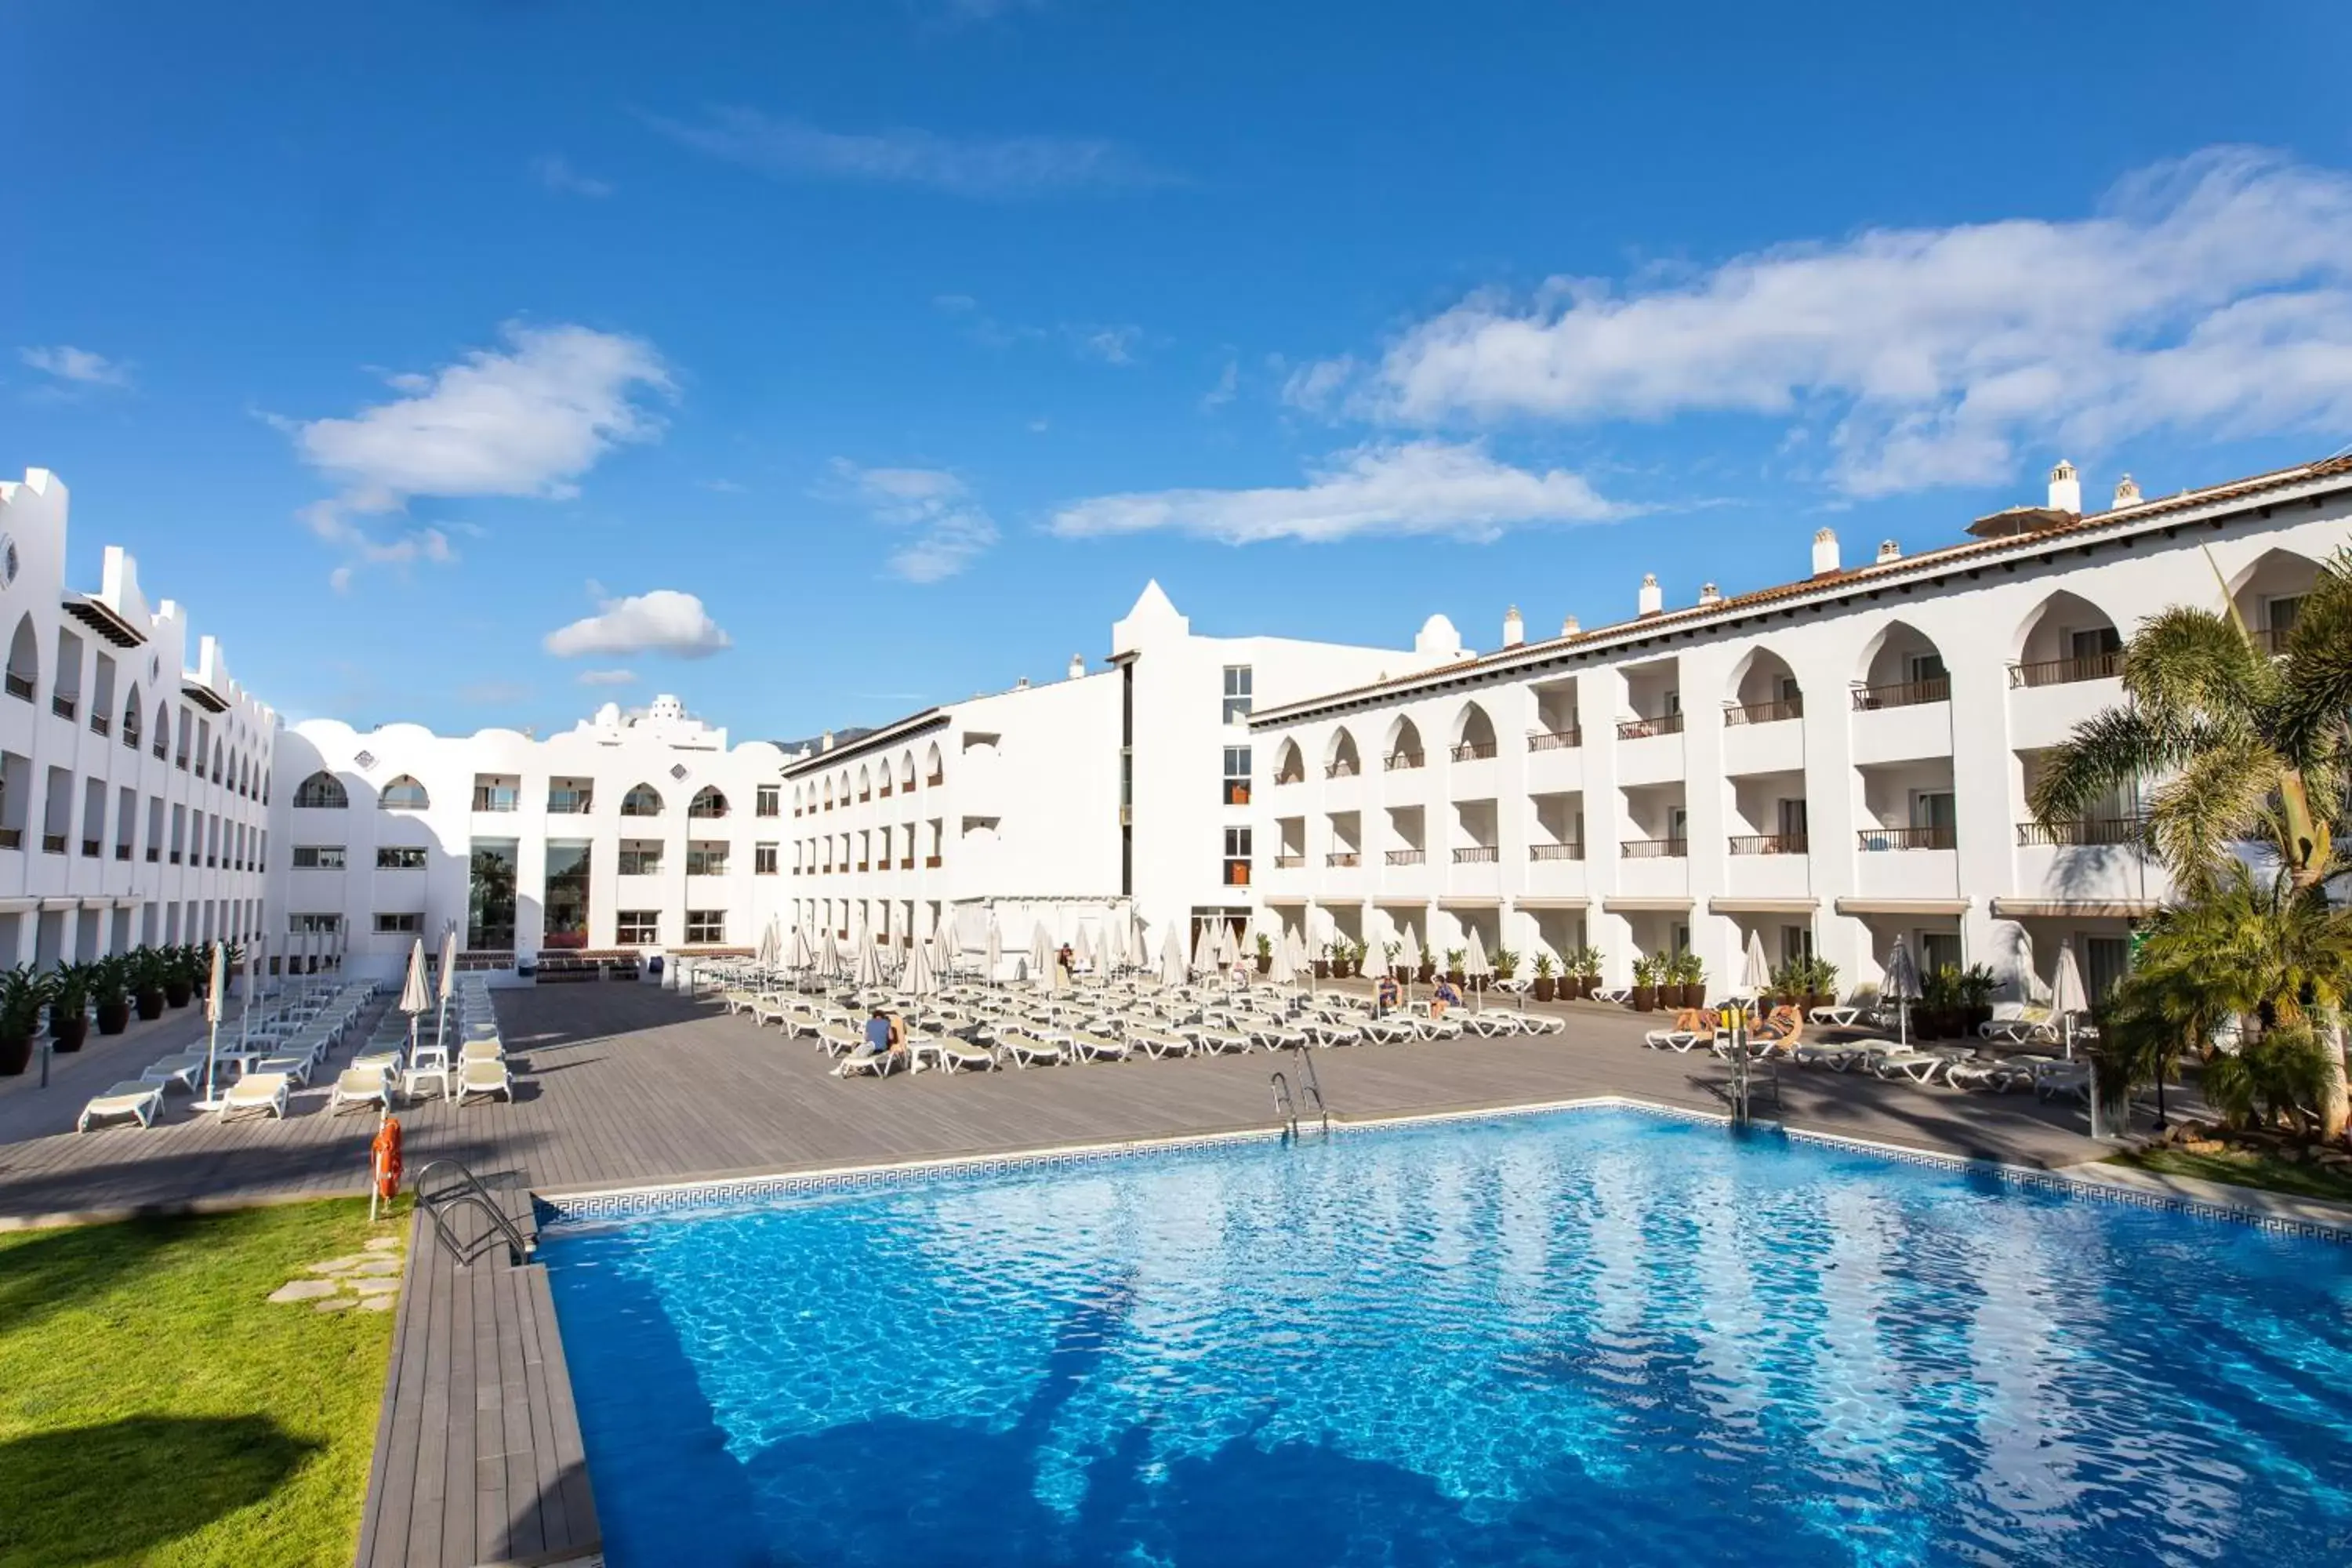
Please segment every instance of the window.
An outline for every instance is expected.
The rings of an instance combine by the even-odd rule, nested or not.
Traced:
[[[373,918],[373,931],[378,935],[421,935],[423,919],[422,912],[404,912],[397,913],[377,912]]]
[[[721,842],[693,842],[688,845],[687,871],[689,876],[722,876],[726,874],[729,847]]]
[[[650,784],[640,784],[628,790],[623,799],[619,814],[625,816],[656,816],[661,814],[663,804],[660,795]]]
[[[1780,950],[1782,963],[1809,963],[1814,957],[1813,934],[1809,925],[1785,924],[1780,927]]]
[[[1923,975],[1934,973],[1948,968],[1959,969],[1962,962],[1961,937],[1956,932],[1920,932],[1920,966]]]
[[[755,846],[754,872],[758,875],[774,875],[778,873],[779,846],[774,843],[760,843]]]
[[[1939,791],[1915,792],[1911,801],[1912,825],[1920,838],[1919,847],[1952,848],[1956,842],[1956,818],[1955,797],[1951,793]]]
[[[421,783],[410,775],[402,774],[383,786],[379,800],[380,808],[386,810],[424,810],[430,806],[429,795]]]
[[[624,945],[646,945],[658,943],[658,912],[654,910],[621,910],[616,915],[615,941]]]
[[[426,866],[426,850],[424,847],[380,846],[376,851],[376,865],[379,869],[421,869]]]
[[[1244,887],[1249,885],[1251,879],[1252,829],[1245,827],[1229,827],[1224,830],[1223,883],[1228,886]]]
[[[757,788],[755,799],[755,816],[761,817],[775,817],[781,816],[781,795],[780,785],[761,785]]]
[[[2130,943],[2128,938],[2109,936],[2086,936],[2083,942],[2085,988],[2094,1007],[2105,1004],[2114,990],[2128,974],[2130,968]]]
[[[1221,797],[1223,803],[1230,805],[1247,805],[1250,802],[1250,781],[1252,756],[1250,747],[1223,747],[1223,780]]]
[[[688,816],[695,818],[713,819],[727,816],[729,810],[729,804],[724,795],[714,786],[706,786],[693,796],[689,804]]]
[[[297,788],[292,804],[297,808],[342,809],[348,807],[348,795],[341,781],[330,773],[322,771],[308,776]]]
[[[1244,721],[1252,711],[1253,669],[1249,666],[1224,667],[1223,719],[1225,723],[1230,724]]]
[[[344,869],[346,866],[346,853],[344,846],[297,846],[292,851],[292,868],[298,869]]]
[[[625,876],[658,874],[661,868],[662,846],[658,841],[624,840],[620,847],[618,860],[618,873]]]
[[[686,941],[689,943],[713,944],[725,942],[725,910],[688,910],[687,914]]]
[[[291,913],[289,917],[289,931],[297,934],[332,934],[341,930],[341,916],[337,913]]]
[[[1913,685],[1922,685],[1948,679],[1948,672],[1940,652],[1929,652],[1907,655],[1906,660],[1906,679]]]

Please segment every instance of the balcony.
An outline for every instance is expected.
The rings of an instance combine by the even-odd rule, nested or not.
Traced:
[[[1497,749],[1496,742],[1465,742],[1451,748],[1452,760],[1458,763],[1464,763],[1495,758]]]
[[[92,732],[104,737],[110,733],[110,721],[103,713],[93,712],[88,722]]]
[[[1902,850],[1953,850],[1956,847],[1955,830],[1948,826],[1931,826],[1864,828],[1858,830],[1859,849],[1872,853]]]
[[[1359,771],[1353,762],[1342,760],[1328,764],[1325,770],[1327,779],[1346,779],[1357,776]]]
[[[1499,854],[1497,847],[1489,846],[1475,846],[1453,848],[1452,853],[1453,864],[1493,864],[1498,861]]]
[[[35,689],[33,679],[10,669],[5,676],[5,688],[6,694],[28,701],[34,700]]]
[[[1291,869],[1303,868],[1306,858],[1303,853],[1297,854],[1279,854],[1275,857],[1274,864],[1277,869]]]
[[[1684,716],[1678,712],[1653,718],[1641,718],[1620,721],[1616,727],[1617,739],[1627,741],[1682,733],[1684,727]]]
[[[2089,656],[2010,665],[2009,673],[2011,689],[2037,688],[2120,677],[2123,655],[2119,650]]]
[[[1424,764],[1424,753],[1402,752],[1388,753],[1383,759],[1383,771],[1391,772],[1422,768]]]
[[[18,827],[0,827],[0,848],[22,849],[23,830]]]
[[[1621,856],[1628,859],[1684,858],[1687,853],[1686,838],[1675,837],[1621,841]]]
[[[81,853],[84,858],[103,858],[103,845],[100,839],[83,839],[81,843]]]
[[[1948,677],[1935,677],[1927,679],[1880,686],[1856,686],[1852,689],[1853,708],[1857,711],[1871,711],[1945,702],[1949,700],[1950,685]]]
[[[1580,843],[1555,843],[1551,844],[1534,844],[1529,846],[1529,859],[1536,862],[1557,861],[1581,861],[1584,858],[1583,846]]]
[[[131,844],[124,843],[115,846],[115,858],[119,861],[128,862],[133,860],[133,849]]]
[[[1334,851],[1327,854],[1326,866],[1331,868],[1354,868],[1360,865],[1360,854],[1355,851]]]
[[[942,857],[938,854],[931,854],[924,858],[924,865],[926,868],[937,869],[942,866]]]
[[[1726,726],[1762,724],[1801,718],[1803,714],[1802,699],[1799,697],[1787,700],[1747,704],[1726,703],[1724,712]]]
[[[878,787],[877,795],[879,799],[890,799],[894,793],[894,786],[888,780],[885,780]]]
[[[78,698],[74,694],[59,692],[53,694],[51,705],[53,713],[59,717],[68,720],[75,719],[78,710]]]
[[[1581,744],[1581,731],[1577,728],[1557,731],[1530,731],[1528,737],[1528,748],[1531,752],[1580,748]]]
[[[581,815],[590,813],[593,804],[593,793],[585,791],[551,792],[545,810],[551,815]]]
[[[1425,851],[1417,848],[1390,849],[1385,852],[1385,864],[1391,866],[1419,865],[1424,862]]]
[[[915,860],[911,854],[901,858],[898,863],[899,870],[911,870],[915,868]]]
[[[517,792],[511,789],[477,788],[473,793],[472,810],[477,813],[512,813],[519,809],[519,797]]]
[[[59,833],[56,834],[45,833],[42,837],[42,849],[44,853],[60,855],[67,853],[68,842],[67,835]]]
[[[2035,846],[2063,847],[2129,845],[2140,842],[2143,824],[2133,817],[2081,820],[2047,824],[2022,821],[2017,825],[2017,844],[2021,847]]]
[[[943,771],[930,773],[926,780],[926,787],[942,787],[945,782]]]
[[[1767,835],[1736,836],[1728,839],[1729,853],[1734,856],[1776,855],[1803,855],[1809,853],[1809,835],[1801,832]]]

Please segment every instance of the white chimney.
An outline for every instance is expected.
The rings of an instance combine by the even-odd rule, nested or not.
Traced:
[[[1643,616],[1659,615],[1663,608],[1663,595],[1654,574],[1644,574],[1640,590],[1638,601],[1638,615]]]
[[[1083,655],[1074,654],[1069,663],[1067,673],[1067,679],[1075,679],[1082,678],[1086,672],[1086,664]]]
[[[1030,688],[1031,682],[1029,677],[1024,676],[1017,679],[1014,690],[1024,690]]]
[[[2048,506],[2050,510],[2080,515],[2082,510],[2080,483],[2077,471],[2070,462],[2062,458],[2050,472],[2048,492]]]
[[[834,732],[828,730],[822,734],[820,745],[820,750],[824,752],[829,752],[834,748],[835,743]]]
[[[1876,552],[1875,563],[1883,564],[1901,560],[1901,551],[1898,543],[1891,539],[1882,542]]]
[[[1520,612],[1516,605],[1512,605],[1507,611],[1503,625],[1502,642],[1505,647],[1512,647],[1523,644],[1525,640],[1524,622]]]
[[[1577,616],[1571,615],[1564,617],[1561,627],[1561,637],[1570,637],[1578,635],[1581,629]]]
[[[1842,569],[1837,537],[1832,530],[1823,527],[1816,531],[1812,542],[1812,574],[1817,577],[1836,574]]]
[[[2135,479],[2127,472],[2119,479],[2115,488],[2112,506],[2112,510],[2118,510],[2140,504],[2142,498],[2141,491]]]
[[[1707,607],[1721,604],[1722,596],[1716,584],[1710,582],[1703,584],[1698,600],[1699,607]]]

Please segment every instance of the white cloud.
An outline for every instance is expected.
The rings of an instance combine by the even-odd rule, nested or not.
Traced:
[[[1604,521],[1629,514],[1629,509],[1604,500],[1580,476],[1557,468],[1538,472],[1496,462],[1480,447],[1432,440],[1364,447],[1337,455],[1298,486],[1237,489],[1190,489],[1104,496],[1072,503],[1051,519],[1052,531],[1070,538],[1169,530],[1237,544],[1281,539],[1326,543],[1365,534],[1449,535],[1484,542],[1518,525]]]
[[[1141,338],[1141,329],[1131,325],[1065,327],[1064,331],[1082,357],[1093,358],[1108,364],[1123,366],[1134,363],[1134,351]]]
[[[1229,359],[1224,364],[1217,381],[1200,401],[1200,405],[1203,412],[1213,411],[1231,402],[1237,394],[1238,370],[1236,362]]]
[[[611,196],[616,189],[610,182],[583,174],[561,155],[547,155],[533,160],[530,168],[532,174],[543,187],[553,193],[600,200]]]
[[[2146,171],[2118,187],[2093,216],[2069,221],[2015,219],[1940,228],[1869,230],[1838,242],[1785,246],[1740,257],[1677,281],[1621,288],[1592,279],[1555,279],[1528,300],[1475,296],[1403,333],[1374,368],[1335,360],[1297,372],[1287,395],[1303,407],[1334,405],[1406,425],[1531,416],[1570,421],[1663,418],[1694,411],[1829,419],[1833,481],[1853,494],[2008,478],[2022,445],[2037,454],[2088,452],[2151,431],[2220,437],[2352,427],[2352,178],[2247,149],[2221,148]]]
[[[131,384],[128,367],[98,353],[69,345],[20,347],[17,356],[24,364],[76,387],[123,388]]]
[[[453,559],[445,533],[427,528],[383,541],[356,520],[402,512],[411,498],[518,497],[563,499],[577,493],[577,480],[615,445],[657,438],[662,422],[637,401],[643,393],[669,394],[674,386],[659,355],[644,341],[573,325],[542,327],[509,323],[501,329],[503,350],[478,349],[429,374],[402,374],[384,378],[400,396],[347,417],[271,422],[293,437],[300,458],[343,486],[339,494],[306,508],[302,518],[314,533],[351,556],[331,579],[344,588],[358,564]]]
[[[710,656],[731,646],[731,638],[711,619],[698,595],[665,589],[602,602],[598,614],[574,622],[548,634],[542,642],[546,652],[560,658],[655,652],[691,658]]]
[[[634,683],[637,679],[635,672],[626,668],[592,668],[581,672],[577,678],[579,684],[593,687],[611,687]]]
[[[837,458],[832,466],[835,477],[846,485],[851,498],[887,528],[912,532],[915,537],[891,552],[887,564],[893,574],[912,583],[929,584],[957,574],[999,541],[998,528],[956,474],[943,470],[913,468],[868,468]]]
[[[1108,140],[1049,136],[952,137],[908,127],[868,132],[837,132],[741,107],[718,107],[692,124],[656,116],[646,117],[652,128],[686,147],[772,176],[828,178],[922,186],[972,198],[1011,198],[1105,192],[1166,183],[1164,177]]]

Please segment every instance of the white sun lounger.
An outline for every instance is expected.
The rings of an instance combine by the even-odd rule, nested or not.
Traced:
[[[205,1069],[205,1060],[202,1055],[182,1054],[158,1059],[142,1071],[142,1080],[167,1088],[174,1083],[193,1092],[197,1079]]]
[[[510,1104],[513,1100],[513,1087],[511,1076],[504,1060],[493,1058],[471,1059],[461,1062],[453,1098],[460,1104],[473,1095],[504,1096]]]
[[[1149,1028],[1132,1031],[1129,1037],[1136,1048],[1155,1058],[1190,1056],[1196,1053],[1194,1041],[1179,1035]]]
[[[156,1083],[142,1080],[119,1083],[91,1098],[77,1120],[77,1133],[88,1131],[93,1121],[125,1116],[134,1117],[142,1129],[151,1126],[163,1108],[163,1089]]]
[[[286,1114],[291,1084],[290,1076],[285,1072],[257,1069],[248,1073],[228,1088],[220,1100],[220,1115],[224,1121],[243,1111],[265,1110],[281,1120]]]
[[[1007,1028],[1000,1033],[998,1043],[1003,1054],[1011,1058],[1016,1068],[1025,1068],[1032,1065],[1063,1065],[1070,1059],[1069,1050],[1060,1040],[1047,1038],[1024,1029]]]
[[[1087,1061],[1103,1060],[1124,1060],[1129,1058],[1132,1048],[1126,1041],[1105,1035],[1078,1031],[1071,1037],[1077,1059]]]
[[[908,1054],[896,1047],[878,1052],[860,1050],[843,1056],[832,1070],[832,1076],[844,1079],[854,1076],[885,1077],[903,1061],[908,1061]]]
[[[1950,1058],[1937,1054],[1898,1047],[1891,1050],[1876,1053],[1867,1065],[1875,1075],[1886,1080],[1900,1076],[1920,1086],[1932,1084],[1938,1074],[1949,1065]]]
[[[354,1104],[373,1105],[389,1110],[392,1077],[388,1065],[363,1065],[356,1063],[339,1074],[331,1095],[330,1115],[337,1113],[345,1106]]]

